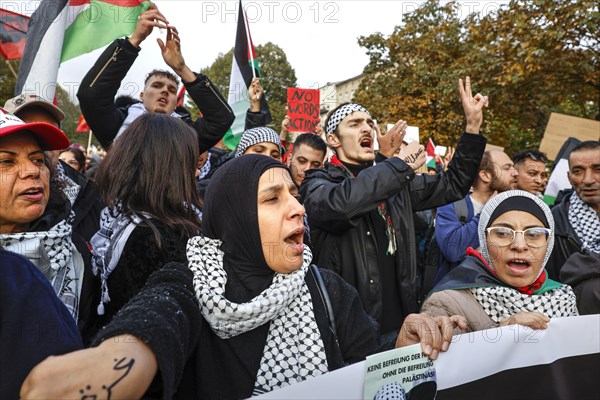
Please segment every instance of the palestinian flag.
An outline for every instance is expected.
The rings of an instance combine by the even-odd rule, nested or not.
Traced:
[[[4,9],[0,9],[0,55],[6,60],[21,59],[25,45],[25,40],[29,18],[29,17]]]
[[[134,0],[43,0],[30,19],[25,49],[19,72],[15,93],[35,93],[48,100],[53,98],[60,63],[105,46],[115,39],[131,34],[134,30],[139,15],[151,6],[150,1]]]
[[[241,0],[239,0],[239,6],[236,37],[229,88],[228,102],[235,114],[235,121],[223,139],[224,144],[231,150],[236,148],[244,130],[246,113],[250,105],[247,89],[250,85],[254,77],[260,77],[260,71],[258,62],[250,33],[247,19],[244,12]],[[265,97],[263,96],[261,100],[261,110],[268,113],[267,123],[271,122],[271,118]]]
[[[426,146],[426,154],[427,152],[426,162],[427,168],[431,168],[436,169],[435,152],[435,145],[431,138],[430,137]]]
[[[560,191],[565,189],[569,189],[573,186],[569,182],[567,173],[569,169],[568,166],[568,158],[572,149],[582,142],[576,138],[570,137],[563,145],[555,158],[555,163],[546,188],[543,199],[545,203],[551,206],[554,204],[557,196]]]

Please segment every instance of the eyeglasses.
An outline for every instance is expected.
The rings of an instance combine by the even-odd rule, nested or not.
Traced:
[[[528,152],[524,154],[521,159],[523,159],[527,157],[531,158],[534,161],[539,161],[545,164],[549,161],[548,160],[545,156],[541,155],[537,155],[532,152]]]
[[[516,230],[506,227],[491,227],[486,229],[489,240],[495,245],[501,247],[506,247],[513,243],[514,240],[517,233],[523,234],[524,239],[528,246],[535,248],[545,245],[551,232],[551,229],[545,228],[529,228],[525,230]]]

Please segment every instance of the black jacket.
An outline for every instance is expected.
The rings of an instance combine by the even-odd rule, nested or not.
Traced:
[[[554,247],[546,267],[550,278],[560,282],[560,271],[565,262],[573,253],[582,252],[582,244],[569,221],[568,216],[569,204],[572,191],[564,195],[560,202],[554,205],[551,211],[553,215],[555,223],[555,238]]]
[[[193,274],[185,264],[170,263],[150,276],[143,290],[117,313],[111,324],[103,328],[94,344],[121,334],[128,333],[140,338],[149,345],[156,357],[160,373],[144,398],[169,398],[198,399],[245,398],[251,396],[258,367],[251,372],[241,373],[244,360],[224,358],[210,346],[215,341],[222,341],[212,331],[199,310],[192,282]],[[330,371],[364,359],[367,355],[393,348],[395,341],[378,341],[377,326],[364,312],[356,291],[335,274],[322,269],[321,274],[331,302],[336,322],[336,333],[339,340],[339,346],[335,343],[329,326],[324,304],[321,300],[316,283],[311,274],[307,274],[306,281],[313,300],[315,319],[322,338]],[[262,353],[268,330],[268,324],[256,330],[264,328],[264,341],[260,345],[249,347],[248,351]],[[156,389],[162,386],[162,395]],[[237,337],[244,341],[243,334]]]
[[[465,197],[475,179],[482,155],[485,149],[486,139],[479,135],[464,134],[459,141],[454,158],[445,173],[434,175],[416,175],[408,165],[398,158],[391,158],[363,171],[351,179],[344,168],[327,163],[323,169],[308,171],[300,190],[311,228],[312,246],[317,264],[335,271],[356,288],[367,313],[381,322],[382,304],[382,293],[376,240],[372,233],[373,227],[367,215],[385,200],[395,229],[397,246],[395,261],[404,317],[418,310],[415,280],[417,265],[413,211],[435,208]]]
[[[84,78],[77,94],[82,112],[90,128],[103,147],[108,148],[112,143],[128,114],[128,107],[117,107],[114,102],[118,90],[123,80],[136,58],[140,50],[134,46],[126,39],[118,39],[108,46]],[[202,118],[192,121],[189,115],[183,115],[182,119],[193,127],[197,133],[201,153],[213,147],[223,137],[233,122],[235,117],[232,110],[216,87],[210,81],[207,77],[201,74],[197,74],[197,79],[190,83],[184,83],[187,91],[203,114]]]
[[[110,301],[105,304],[105,314],[97,317],[99,323],[98,327],[106,325],[114,315],[121,308],[142,289],[150,275],[170,262],[187,262],[186,251],[186,245],[189,238],[172,227],[157,219],[150,219],[156,230],[160,244],[158,242],[153,229],[146,222],[134,228],[125,244],[120,258],[116,266],[107,279]]]

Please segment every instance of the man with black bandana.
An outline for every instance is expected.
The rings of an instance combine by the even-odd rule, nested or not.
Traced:
[[[478,94],[473,97],[469,76],[464,84],[459,79],[459,88],[467,123],[466,132],[459,140],[455,155],[446,172],[436,175],[418,175],[413,172],[425,162],[423,147],[413,143],[395,155],[401,144],[406,123],[400,120],[386,135],[378,135],[381,149],[376,159],[373,148],[373,131],[379,132],[369,112],[358,104],[346,103],[332,111],[325,124],[326,139],[336,154],[322,169],[309,171],[300,189],[309,220],[316,263],[320,266],[334,270],[357,289],[366,311],[380,323],[382,334],[397,331],[406,315],[418,310],[416,280],[417,267],[413,211],[435,208],[465,197],[475,179],[487,140],[478,134],[483,118],[483,107],[488,105],[488,98]]]

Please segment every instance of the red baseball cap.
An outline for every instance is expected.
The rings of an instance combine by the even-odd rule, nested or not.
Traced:
[[[0,137],[5,136],[19,132],[29,132],[34,135],[39,143],[42,150],[59,150],[67,148],[70,143],[67,137],[61,130],[50,124],[42,122],[26,123],[17,117],[0,107]]]

